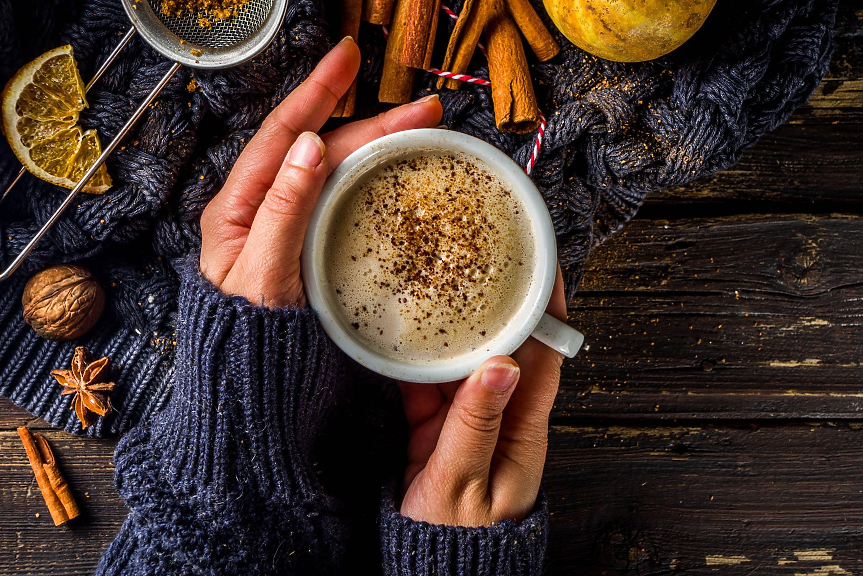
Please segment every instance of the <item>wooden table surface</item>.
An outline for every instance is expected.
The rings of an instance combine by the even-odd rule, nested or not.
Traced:
[[[746,152],[739,166],[688,186],[655,193],[623,232],[594,252],[580,291],[570,306],[570,320],[586,334],[588,347],[567,365],[553,417],[545,482],[553,517],[547,574],[616,575],[682,574],[847,576],[863,574],[863,0],[847,0],[840,5],[832,69],[814,97],[785,124]],[[112,485],[112,441],[85,440],[59,432],[0,398],[0,574],[90,574],[127,513]],[[14,428],[25,423],[48,437],[87,517],[70,528],[54,528]]]

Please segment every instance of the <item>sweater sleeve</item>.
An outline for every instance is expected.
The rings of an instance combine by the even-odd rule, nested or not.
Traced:
[[[403,516],[399,513],[394,496],[394,490],[391,486],[383,492],[381,516],[381,539],[384,573],[388,576],[439,576],[443,575],[476,576],[532,576],[541,574],[547,542],[549,513],[544,493],[540,491],[534,511],[521,522],[505,521],[489,527],[473,528],[430,524]]]
[[[117,487],[130,512],[120,532],[101,559],[98,574],[334,574],[344,551],[345,526],[339,506],[321,490],[311,458],[312,447],[344,380],[342,356],[325,335],[313,311],[293,308],[269,310],[237,297],[227,297],[200,275],[196,257],[188,262],[181,287],[177,335],[177,354],[174,390],[165,410],[130,432],[119,442],[115,456]]]

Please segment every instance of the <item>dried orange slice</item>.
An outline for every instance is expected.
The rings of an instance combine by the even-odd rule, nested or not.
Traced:
[[[66,45],[43,54],[19,70],[6,85],[2,93],[2,130],[18,159],[31,173],[44,180],[69,189],[74,187],[101,152],[101,145],[95,130],[83,130],[78,124],[79,112],[87,106],[84,87],[70,45]],[[86,192],[100,194],[111,188],[111,180],[103,164],[82,190]]]

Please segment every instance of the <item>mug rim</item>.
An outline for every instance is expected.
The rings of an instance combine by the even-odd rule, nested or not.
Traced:
[[[422,383],[441,383],[468,377],[490,356],[511,354],[526,340],[539,322],[549,302],[556,275],[557,253],[553,224],[545,202],[532,180],[508,155],[483,140],[458,132],[441,129],[414,129],[383,136],[359,148],[345,159],[329,176],[313,211],[304,241],[301,257],[301,272],[308,302],[317,314],[324,330],[340,349],[357,362],[375,372],[399,380]],[[517,195],[529,214],[536,248],[534,280],[515,313],[495,335],[476,349],[453,358],[431,363],[410,362],[389,357],[369,347],[347,329],[327,290],[322,247],[328,231],[333,208],[345,193],[353,188],[359,178],[382,163],[399,156],[422,150],[463,153],[477,159]]]

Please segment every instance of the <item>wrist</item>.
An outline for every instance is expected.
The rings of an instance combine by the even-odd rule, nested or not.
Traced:
[[[400,514],[411,519],[436,524],[471,527],[489,527],[504,521],[522,522],[536,507],[538,488],[523,487],[503,496],[493,498],[487,494],[485,486],[478,486],[475,490],[469,486],[463,488],[459,494],[454,495],[438,482],[434,487],[421,493],[413,492],[413,487],[409,489],[399,508]]]
[[[250,302],[270,309],[285,308],[304,308],[307,303],[297,264],[295,271],[286,271],[283,278],[276,282],[269,281],[271,274],[255,271],[238,271],[233,267],[219,287],[221,291],[227,295],[244,298]]]

